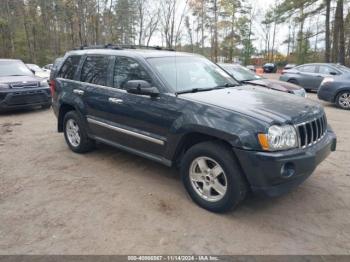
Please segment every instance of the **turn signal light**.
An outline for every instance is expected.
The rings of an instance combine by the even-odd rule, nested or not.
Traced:
[[[258,138],[261,146],[263,150],[269,150],[269,146],[268,139],[266,134],[258,134]]]

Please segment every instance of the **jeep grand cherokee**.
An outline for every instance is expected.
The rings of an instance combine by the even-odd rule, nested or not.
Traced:
[[[57,71],[52,75],[51,86],[53,94],[53,107],[58,119],[58,131],[63,132],[68,145],[75,153],[84,153],[93,149],[95,141],[104,143],[170,166],[174,165],[179,167],[184,185],[189,194],[198,205],[213,212],[224,212],[237,206],[245,198],[247,191],[260,192],[272,196],[280,195],[301,183],[312,174],[318,164],[324,160],[336,146],[336,136],[328,124],[324,110],[321,105],[303,98],[270,90],[247,85],[240,85],[222,69],[203,57],[191,54],[157,50],[125,49],[118,47],[108,46],[104,48],[81,48],[67,53]]]

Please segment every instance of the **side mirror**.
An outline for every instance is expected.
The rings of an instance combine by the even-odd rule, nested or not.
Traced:
[[[34,71],[36,70],[30,69],[31,72],[35,75],[36,72]]]
[[[330,75],[334,75],[334,76],[338,74],[335,72],[330,72]]]
[[[159,95],[159,91],[156,87],[152,87],[150,83],[146,81],[142,80],[131,80],[126,83],[125,88],[126,89],[128,93],[139,95],[145,95],[153,97],[157,97]]]

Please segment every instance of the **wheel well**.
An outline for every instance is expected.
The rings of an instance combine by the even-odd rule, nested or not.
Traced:
[[[286,82],[293,83],[299,83],[295,78],[291,78]]]
[[[200,133],[194,132],[196,133],[192,133],[185,135],[182,139],[178,147],[177,148],[174,160],[176,164],[180,164],[182,158],[187,151],[192,147],[197,144],[204,142],[211,141],[215,141],[222,144],[227,147],[229,148],[233,147],[228,142],[222,139],[212,136]]]
[[[62,104],[60,108],[58,119],[58,130],[59,132],[63,132],[63,124],[64,118],[67,113],[71,111],[75,111],[75,108],[72,106],[68,104]]]

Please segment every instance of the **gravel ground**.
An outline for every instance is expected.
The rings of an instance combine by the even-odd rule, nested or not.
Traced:
[[[338,151],[330,156],[305,183],[291,193],[275,199],[252,197],[247,200],[234,212],[222,215],[213,214],[199,208],[187,196],[176,171],[147,160],[104,146],[87,155],[75,155],[67,148],[62,134],[56,133],[56,119],[51,110],[40,110],[0,115],[0,254],[274,254],[350,254],[350,112],[340,110],[329,104],[324,103],[329,121],[338,135]],[[315,94],[309,94],[310,99],[316,99]]]

